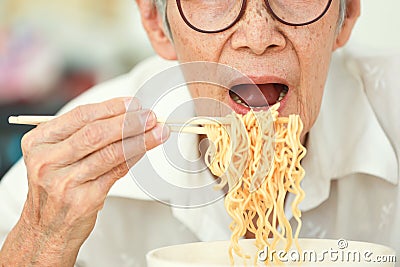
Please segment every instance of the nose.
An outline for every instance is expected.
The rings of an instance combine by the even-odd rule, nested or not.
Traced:
[[[268,8],[263,0],[247,0],[246,10],[243,16],[237,24],[234,32],[231,38],[231,44],[234,49],[246,48],[251,50],[255,54],[260,55],[266,52],[266,50],[279,50],[284,48],[286,44],[285,36],[276,28],[276,24],[273,17],[268,12]]]

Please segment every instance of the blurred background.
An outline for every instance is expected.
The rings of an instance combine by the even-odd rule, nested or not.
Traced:
[[[39,114],[48,115],[53,114],[69,100],[96,84],[129,71],[139,61],[153,54],[151,47],[142,28],[138,11],[135,0],[0,0],[0,179],[11,165],[21,156],[20,147],[20,140],[23,134],[32,128],[27,126],[9,126],[7,120],[8,116],[12,114]]]
[[[129,71],[141,60],[154,54],[141,26],[139,14],[134,0],[0,0],[0,178],[21,155],[20,148],[20,140],[24,133],[32,128],[25,126],[10,126],[7,122],[8,115],[23,114],[48,115],[53,114],[70,99],[78,95],[95,84]],[[382,50],[400,50],[400,36],[398,32],[400,25],[400,1],[396,0],[377,1],[373,0],[362,0],[362,15],[349,46],[360,47],[367,46]]]

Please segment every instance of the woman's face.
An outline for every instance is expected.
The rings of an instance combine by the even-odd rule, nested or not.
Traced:
[[[175,1],[169,0],[167,8],[167,14],[178,60],[182,63],[196,61],[209,61],[225,64],[237,69],[249,77],[262,91],[270,105],[278,101],[280,95],[286,88],[290,89],[280,102],[280,116],[287,116],[291,114],[300,114],[304,124],[303,136],[311,128],[318,115],[332,52],[335,46],[337,23],[339,15],[339,0],[334,0],[328,12],[318,21],[306,26],[297,27],[285,25],[279,22],[271,16],[262,0],[248,0],[246,10],[240,21],[226,31],[219,33],[207,34],[198,32],[192,29],[182,20]],[[229,106],[237,112],[244,113],[248,108],[234,100],[234,95],[227,90],[217,90],[205,87],[201,88],[195,87],[190,88],[193,97],[207,97],[215,99]],[[244,101],[251,105],[251,90],[239,85],[231,88],[243,97]],[[197,108],[199,112],[210,107],[202,106]],[[217,116],[218,110],[213,113]]]

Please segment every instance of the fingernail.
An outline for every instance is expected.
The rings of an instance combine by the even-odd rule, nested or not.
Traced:
[[[161,124],[159,124],[152,130],[153,136],[156,140],[160,141],[160,143],[164,143],[168,138],[170,133],[169,128],[168,126]]]
[[[142,122],[145,127],[146,130],[150,129],[155,126],[156,121],[154,113],[148,110],[146,110],[142,112],[141,117]]]
[[[127,112],[130,111],[136,111],[140,110],[141,106],[138,100],[134,98],[128,98],[124,100],[125,107]]]

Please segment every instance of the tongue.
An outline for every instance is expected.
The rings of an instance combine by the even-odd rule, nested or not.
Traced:
[[[232,91],[238,95],[246,104],[252,107],[257,107],[266,106],[266,100],[268,103],[268,105],[274,105],[278,100],[281,90],[280,86],[276,84],[258,84],[257,86],[250,84],[241,84],[243,85],[238,85],[232,88]]]

